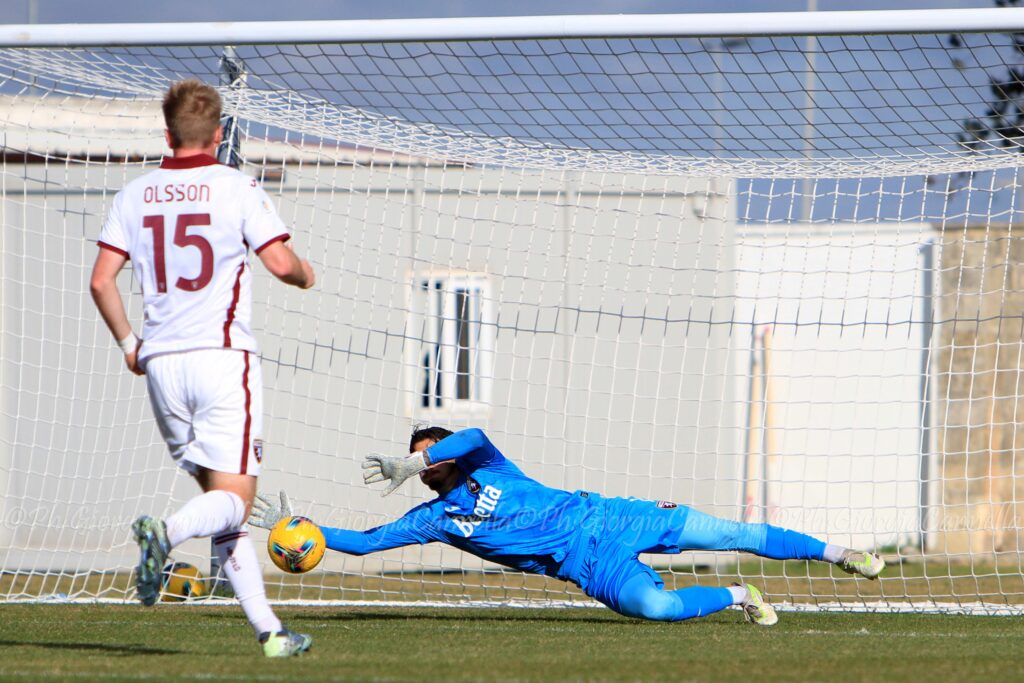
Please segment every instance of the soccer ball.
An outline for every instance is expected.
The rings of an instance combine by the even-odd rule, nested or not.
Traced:
[[[206,579],[196,567],[183,562],[172,562],[163,569],[160,602],[179,602],[202,597],[206,595]]]
[[[280,520],[271,531],[268,540],[268,551],[275,565],[283,571],[291,573],[305,573],[316,567],[323,557],[326,547],[324,535],[318,526],[306,517],[295,516]]]

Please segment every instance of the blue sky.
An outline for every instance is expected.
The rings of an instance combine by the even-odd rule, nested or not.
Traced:
[[[569,14],[660,13],[727,11],[799,11],[807,9],[809,0],[735,1],[603,0],[516,0],[475,0],[346,2],[337,0],[302,0],[292,3],[270,0],[179,0],[169,3],[128,0],[0,0],[0,23],[27,23],[32,6],[38,23],[62,23],[354,19]],[[946,70],[940,78],[932,64],[902,64],[903,54],[890,51],[872,78],[886,82],[860,85],[858,93],[846,81],[846,71],[857,66],[823,58],[817,65],[820,87],[831,82],[846,99],[833,101],[820,97],[816,103],[814,142],[826,150],[852,142],[871,153],[908,144],[920,148],[949,147],[962,119],[981,115],[986,103],[987,69],[976,66],[960,75],[950,71],[946,54],[933,55]],[[334,59],[337,83],[323,85],[349,105],[395,117],[497,135],[508,134],[509,126],[525,128],[521,135],[544,142],[550,127],[564,138],[556,141],[574,146],[649,151],[633,122],[580,128],[585,134],[602,136],[600,141],[574,139],[575,131],[564,122],[577,119],[571,106],[557,100],[566,120],[538,121],[535,114],[524,110],[529,121],[498,122],[504,113],[500,100],[488,107],[494,92],[476,93],[479,101],[461,102],[462,92],[426,83],[422,73],[381,75],[372,87],[356,90],[344,79],[359,77],[357,65],[375,57],[348,53],[359,48],[340,48]],[[799,104],[787,103],[775,128],[759,123],[753,143],[748,123],[730,114],[745,111],[748,103],[730,100],[762,92],[785,92],[787,86],[774,84],[776,71],[800,73],[799,46],[787,56],[798,64],[762,64],[756,55],[729,54],[726,48],[714,66],[721,71],[717,79],[704,78],[699,64],[680,54],[678,73],[690,79],[686,87],[654,83],[655,94],[683,97],[692,86],[699,95],[711,86],[724,93],[720,111],[705,121],[668,121],[669,139],[654,146],[662,151],[704,156],[739,139],[739,154],[748,143],[778,147],[773,141],[799,140],[803,126],[789,118],[802,116]],[[817,0],[818,11],[843,10],[993,7],[990,0]],[[932,110],[913,102],[909,115],[900,108],[905,88],[932,101],[945,80],[961,78],[983,90],[959,92],[958,108],[931,101]],[[446,97],[442,109],[407,112],[402,109],[408,94],[425,90]],[[543,84],[524,83],[524,96],[567,96],[546,92]],[[789,212],[789,202],[778,199],[771,210]],[[688,101],[674,101],[667,111],[684,111]],[[581,85],[581,93],[568,93],[592,98],[601,95]],[[877,215],[908,210],[879,205]],[[926,216],[944,213],[941,208],[920,207]],[[876,119],[880,113],[894,112],[894,123]],[[889,73],[902,75],[891,83],[884,80]],[[507,83],[497,90],[511,97]],[[749,74],[750,67],[761,67],[760,75]],[[972,209],[963,206],[959,210],[970,215]],[[864,186],[855,187],[857,194],[866,192]],[[613,102],[604,108],[614,114]]]
[[[773,0],[769,1],[737,0],[726,2],[703,0],[562,0],[555,2],[540,0],[490,0],[486,2],[463,0],[384,0],[376,2],[333,0],[305,0],[289,3],[277,0],[180,0],[171,3],[130,0],[5,0],[0,5],[0,23],[24,23],[28,21],[33,2],[39,23],[191,21],[345,19],[569,14],[668,13],[723,11],[799,11],[807,8],[808,0]],[[881,9],[915,9],[969,7],[992,7],[991,0],[860,0],[854,4],[846,0],[818,0],[818,10]]]

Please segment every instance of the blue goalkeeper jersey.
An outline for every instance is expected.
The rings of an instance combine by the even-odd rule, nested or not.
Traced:
[[[416,507],[394,522],[360,532],[335,528],[323,528],[328,548],[357,556],[412,544],[443,542],[489,561],[524,571],[575,580],[566,558],[591,535],[600,515],[595,513],[599,496],[582,492],[573,493],[545,486],[527,476],[495,447],[481,430],[476,428],[460,431],[431,446],[427,451],[432,463],[453,459],[461,470],[457,485],[446,494]]]

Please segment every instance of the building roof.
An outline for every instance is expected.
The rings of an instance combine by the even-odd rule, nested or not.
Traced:
[[[129,100],[97,97],[89,98],[49,94],[45,96],[31,95],[0,95],[0,149],[5,156],[22,156],[29,158],[67,159],[142,160],[162,157],[167,151],[164,136],[164,124],[159,100]],[[259,165],[299,160],[359,164],[380,161],[403,164],[422,163],[422,159],[400,154],[349,145],[333,140],[304,137],[294,142],[287,139],[285,132],[252,125],[249,130],[260,130],[261,134],[245,135],[243,124],[242,151],[247,162]]]

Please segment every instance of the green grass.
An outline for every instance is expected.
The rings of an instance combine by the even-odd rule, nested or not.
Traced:
[[[400,682],[405,681],[839,681],[1013,680],[1020,676],[1019,663],[1012,654],[1024,636],[1024,627],[1018,618],[911,615],[781,613],[779,626],[766,630],[745,624],[736,610],[678,624],[647,623],[623,618],[603,609],[486,609],[290,608],[278,610],[289,625],[314,636],[314,649],[299,660],[269,661],[262,658],[238,607],[168,605],[146,610],[136,606],[13,604],[0,606],[0,681],[283,681],[298,683],[339,680]]]

